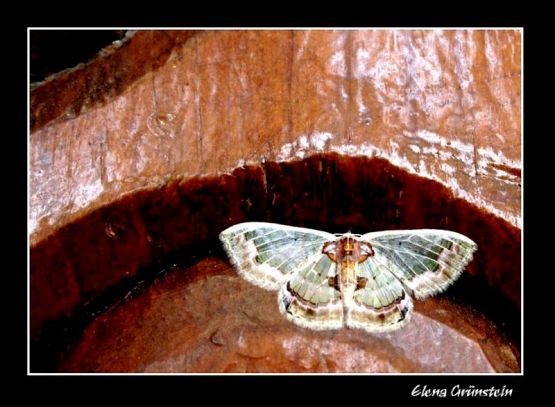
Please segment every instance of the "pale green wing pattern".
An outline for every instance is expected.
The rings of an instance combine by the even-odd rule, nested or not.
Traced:
[[[443,291],[458,278],[472,258],[477,246],[472,240],[461,234],[450,231],[430,229],[420,229],[416,230],[408,230],[377,232],[362,235],[361,240],[370,243],[376,253],[371,260],[378,268],[389,271],[398,278],[413,296],[418,299],[423,299]]]
[[[325,243],[336,240],[335,235],[315,230],[261,222],[247,222],[234,225],[220,233],[220,239],[231,261],[236,267],[239,273],[248,281],[254,284],[267,289],[276,290],[289,278],[293,272],[306,268],[317,263],[322,256],[322,249]]]
[[[317,260],[306,264],[293,274],[288,282],[281,287],[278,298],[280,310],[286,318],[301,326],[313,329],[340,329],[343,325],[343,306],[340,292],[335,284],[337,272],[337,264],[331,260],[327,255],[321,254]]]
[[[316,230],[259,222],[248,222],[235,225],[222,232],[220,238],[229,257],[239,273],[248,281],[263,288],[274,290],[280,289],[278,297],[279,308],[283,315],[296,324],[314,329],[336,329],[343,327],[343,310],[339,292],[334,285],[335,277],[337,273],[337,265],[321,252],[325,243],[336,240],[334,235]]]
[[[352,296],[352,300],[346,304],[346,325],[352,328],[364,329],[369,332],[383,332],[398,329],[408,322],[413,307],[411,298],[406,293],[402,285],[394,275],[376,263],[372,256],[357,266],[356,274],[357,280],[357,286]]]

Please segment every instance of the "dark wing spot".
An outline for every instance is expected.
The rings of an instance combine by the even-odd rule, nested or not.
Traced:
[[[339,284],[339,279],[337,274],[336,276],[332,277],[328,277],[328,285],[338,291],[340,291]]]
[[[292,296],[287,294],[288,293],[283,293],[282,296],[282,300],[284,304],[286,310],[288,310],[293,299],[293,297]],[[287,284],[286,290],[289,292],[291,291],[290,288],[289,281]]]
[[[357,285],[355,290],[359,290],[365,288],[365,287],[367,283],[367,278],[363,277],[357,276]]]
[[[399,319],[400,321],[405,319],[406,315],[408,311],[408,307],[405,306],[405,307],[400,308],[401,318]]]

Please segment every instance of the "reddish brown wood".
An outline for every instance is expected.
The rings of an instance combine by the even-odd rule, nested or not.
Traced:
[[[359,330],[313,331],[300,328],[284,319],[278,311],[276,293],[259,289],[243,281],[225,261],[209,257],[187,270],[175,270],[139,296],[97,318],[85,331],[83,339],[61,367],[60,371],[119,372],[456,372],[514,372],[519,370],[519,353],[495,327],[476,311],[444,300],[430,300],[418,302],[412,319],[405,329],[387,334],[369,334]]]
[[[463,280],[450,291],[489,315],[496,315],[514,327],[520,322],[509,313],[520,309],[520,175],[520,101],[521,37],[519,31],[261,31],[139,32],[118,49],[114,47],[88,64],[54,77],[37,86],[31,94],[30,181],[31,273],[31,337],[48,344],[48,326],[66,315],[70,319],[113,289],[163,267],[186,248],[209,244],[218,251],[217,234],[229,225],[246,220],[266,220],[339,232],[428,227],[456,230],[474,239],[480,247]],[[469,335],[474,353],[485,352],[493,370],[514,372],[518,351],[509,351],[503,335],[481,323],[479,314],[457,324],[462,312],[451,302],[444,312],[460,346]],[[144,369],[147,364],[102,364],[103,353],[82,343],[66,369]],[[296,369],[301,365],[247,363],[224,358],[229,364],[187,365],[187,369]],[[368,344],[368,363],[378,356],[380,369],[428,369],[421,361],[393,360],[389,366],[375,345]],[[151,369],[170,367],[161,336],[159,353],[146,341],[132,351],[151,355]],[[346,370],[347,358],[327,367],[308,363],[306,370]],[[494,312],[487,307],[486,294],[472,298],[474,287],[491,291]],[[80,352],[98,354],[98,361],[88,365],[78,361]],[[429,302],[417,311],[428,316],[442,302]],[[83,341],[99,340],[90,330],[102,322],[94,321]],[[488,369],[483,359],[467,369]],[[108,347],[111,340],[125,341],[124,337],[106,337]],[[135,317],[146,310],[137,307]],[[215,290],[214,297],[226,298]],[[265,341],[269,349],[277,344]]]

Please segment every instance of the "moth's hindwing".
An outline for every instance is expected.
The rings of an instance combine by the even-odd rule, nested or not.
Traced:
[[[364,329],[369,332],[383,332],[398,329],[408,322],[412,308],[412,300],[405,291],[402,285],[388,270],[381,268],[370,257],[358,265],[356,270],[357,284],[350,300],[345,303],[346,309],[346,325],[352,328]]]
[[[474,242],[465,236],[455,232],[429,229],[377,232],[362,235],[361,239],[371,244],[375,252],[373,260],[377,266],[389,271],[398,278],[414,297],[418,299],[423,299],[443,291],[457,279],[470,261],[477,246]]]
[[[287,282],[281,288],[278,299],[280,310],[285,317],[298,325],[314,329],[338,329],[343,327],[343,307],[340,293],[334,283],[337,271],[337,264],[331,261],[327,255],[319,254],[295,272]]]

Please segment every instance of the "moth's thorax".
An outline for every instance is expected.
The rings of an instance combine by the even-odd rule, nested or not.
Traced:
[[[352,234],[348,233],[339,238],[338,240],[325,244],[322,250],[331,260],[337,263],[339,280],[338,285],[341,291],[348,290],[353,291],[356,287],[358,283],[356,276],[356,269],[358,264],[362,263],[369,257],[374,255],[374,251],[369,243],[360,240]],[[350,297],[350,294],[343,297]]]
[[[333,242],[329,242],[324,245],[322,252],[326,254],[331,260],[341,265],[356,264],[364,262],[368,257],[374,255],[374,251],[369,243],[361,241],[355,236],[350,234],[346,234]]]

